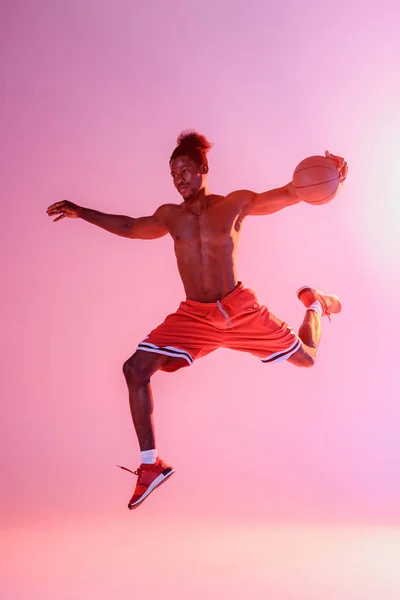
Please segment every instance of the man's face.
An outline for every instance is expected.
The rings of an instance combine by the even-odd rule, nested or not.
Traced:
[[[172,176],[174,185],[184,200],[190,199],[193,196],[200,190],[203,184],[205,175],[204,170],[204,166],[199,166],[187,156],[180,156],[170,162],[171,176]]]

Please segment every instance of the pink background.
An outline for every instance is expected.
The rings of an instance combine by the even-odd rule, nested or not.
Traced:
[[[125,523],[127,527],[154,528],[157,522],[222,523],[318,523],[380,524],[397,522],[400,516],[398,355],[400,246],[398,196],[398,162],[400,158],[399,10],[396,2],[305,2],[171,1],[46,0],[34,2],[4,2],[1,11],[3,150],[1,184],[2,352],[1,513],[4,533],[51,529],[67,522]],[[45,213],[47,206],[64,198],[101,211],[140,216],[152,213],[160,203],[180,201],[170,179],[168,160],[180,130],[194,127],[216,142],[210,154],[210,189],[220,194],[246,187],[259,192],[287,183],[299,160],[328,150],[347,157],[349,178],[337,199],[325,207],[298,205],[269,217],[249,217],[244,227],[239,256],[239,277],[281,318],[298,328],[305,313],[294,292],[306,283],[340,295],[344,313],[325,321],[317,366],[303,371],[285,363],[267,367],[251,356],[222,350],[173,375],[158,374],[153,378],[159,451],[178,470],[168,484],[133,514],[125,509],[135,480],[114,465],[138,466],[138,449],[131,422],[122,364],[134,351],[137,343],[184,299],[169,236],[152,242],[121,239],[82,221],[64,220],[54,225]],[[5,580],[14,597],[26,598],[15,574]],[[38,556],[40,544],[25,552]],[[90,592],[75,593],[76,598],[90,598]],[[170,555],[179,557],[179,540]]]

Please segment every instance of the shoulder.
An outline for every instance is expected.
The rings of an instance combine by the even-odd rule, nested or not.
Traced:
[[[230,192],[224,199],[228,202],[236,202],[243,205],[243,206],[252,200],[256,196],[257,196],[256,192],[252,192],[251,190],[235,190],[234,192]]]
[[[165,221],[179,210],[180,210],[180,208],[177,204],[173,204],[171,203],[169,204],[164,204],[159,206],[156,210],[154,214],[154,216],[157,220],[161,222],[165,222]]]
[[[233,191],[226,195],[224,201],[231,204],[235,205],[240,210],[241,210],[254,199],[257,194],[253,191],[245,189],[237,190]]]

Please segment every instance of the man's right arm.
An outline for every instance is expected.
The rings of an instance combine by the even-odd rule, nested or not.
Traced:
[[[110,232],[120,236],[135,239],[156,239],[162,237],[168,233],[168,229],[165,223],[165,211],[161,206],[152,216],[136,218],[120,215],[111,215],[94,210],[80,207],[78,211],[79,217],[88,222],[98,226]]]
[[[135,239],[155,239],[163,236],[168,233],[168,228],[166,222],[170,207],[170,205],[163,205],[157,209],[155,213],[151,216],[147,217],[134,218],[122,215],[112,215],[104,213],[91,209],[78,206],[68,201],[63,201],[54,204],[47,209],[47,215],[52,216],[57,215],[56,221],[66,217],[73,218],[80,218],[105,230],[120,236]]]

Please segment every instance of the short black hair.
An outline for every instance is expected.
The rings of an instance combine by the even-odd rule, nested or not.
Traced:
[[[193,130],[186,130],[181,132],[177,139],[177,145],[170,158],[170,162],[180,156],[187,156],[199,165],[204,164],[208,166],[207,154],[212,145],[204,135],[200,134]]]

